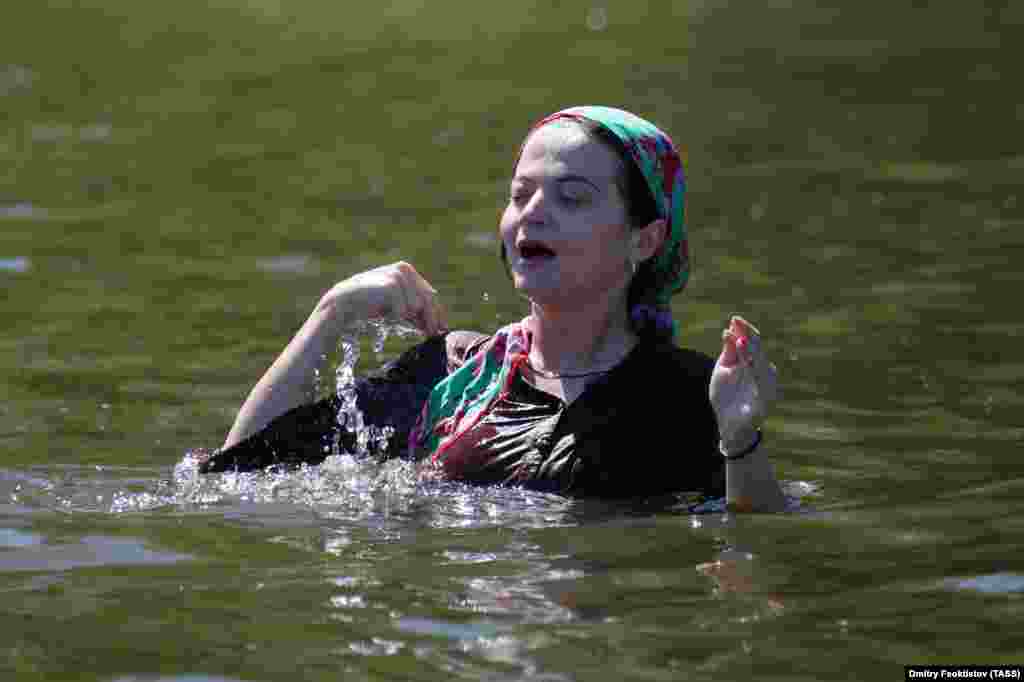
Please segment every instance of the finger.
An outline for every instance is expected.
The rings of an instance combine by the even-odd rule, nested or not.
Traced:
[[[740,358],[737,347],[737,336],[731,331],[727,329],[723,331],[722,337],[723,339],[723,348],[719,360],[719,365],[725,368],[731,368],[740,364]]]
[[[422,284],[426,287],[422,290],[425,301],[425,307],[427,319],[427,333],[431,336],[447,331],[447,315],[437,290],[424,280],[422,280]]]
[[[446,312],[437,294],[436,290],[431,287],[429,289],[419,288],[419,299],[421,307],[421,317],[423,322],[422,331],[428,336],[434,336],[447,330]]]
[[[427,294],[422,302],[423,306],[422,315],[423,325],[422,330],[428,337],[438,334],[441,328],[442,324],[439,301],[434,297]]]
[[[438,291],[409,263],[403,261],[397,264],[397,266],[404,277],[412,287],[416,289],[421,295],[425,293],[432,297],[437,295]],[[424,299],[425,304],[428,301]]]
[[[420,321],[423,306],[419,299],[418,293],[410,281],[409,272],[397,267],[394,271],[393,299],[395,308],[393,312],[395,318],[411,322],[421,329],[422,325]]]
[[[742,336],[751,336],[755,335],[760,336],[760,331],[751,323],[741,316],[737,315],[732,315],[730,321],[730,329],[732,329]]]
[[[403,261],[397,264],[398,271],[400,272],[409,295],[410,305],[412,306],[411,317],[416,320],[418,328],[424,333],[429,336],[436,334],[444,323],[443,316],[439,315],[437,298],[438,292],[411,264]]]
[[[766,364],[762,349],[761,336],[759,330],[741,316],[733,315],[730,321],[730,331],[738,337],[737,345],[741,359],[744,363],[754,367]]]
[[[437,334],[446,333],[449,329],[447,319],[447,312],[444,305],[441,302],[439,298],[435,295],[433,302],[435,326],[433,333]]]
[[[743,327],[750,332],[738,341],[741,357],[745,359],[754,372],[754,378],[760,390],[767,391],[772,391],[776,382],[776,366],[769,361],[764,351],[760,332],[751,324],[742,318],[737,317],[739,326]]]

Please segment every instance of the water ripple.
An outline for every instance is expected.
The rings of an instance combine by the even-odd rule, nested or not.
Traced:
[[[0,271],[4,271],[21,273],[29,270],[31,266],[31,263],[29,259],[25,257],[16,257],[12,258],[0,258]]]
[[[1024,592],[1024,575],[1013,573],[997,573],[988,575],[983,575],[966,578],[953,578],[946,581],[945,585],[951,589],[997,594]]]
[[[0,205],[0,219],[45,219],[47,216],[47,211],[32,204],[32,203],[23,201],[10,204]]]

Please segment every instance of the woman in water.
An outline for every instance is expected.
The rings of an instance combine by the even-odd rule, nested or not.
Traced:
[[[758,429],[777,386],[775,368],[764,358],[757,329],[738,316],[729,321],[718,360],[674,345],[676,326],[667,303],[684,287],[689,273],[682,162],[669,137],[649,122],[622,110],[590,106],[565,109],[535,124],[522,146],[500,225],[501,257],[516,289],[530,300],[530,315],[489,335],[448,331],[436,290],[409,263],[401,262],[360,273],[333,286],[247,397],[221,449],[201,462],[200,471],[258,468],[278,463],[321,462],[336,438],[349,445],[355,436],[337,425],[338,397],[309,404],[315,367],[353,324],[373,318],[400,318],[414,323],[428,338],[385,367],[357,382],[357,401],[367,424],[395,429],[383,455],[413,458],[434,476],[476,483],[513,485],[576,496],[632,497],[691,491],[726,497],[731,509],[776,511],[785,505]]]

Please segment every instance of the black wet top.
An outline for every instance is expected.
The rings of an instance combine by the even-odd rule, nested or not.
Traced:
[[[471,483],[512,485],[575,496],[631,497],[693,491],[716,497],[724,495],[724,463],[717,450],[718,430],[707,392],[714,361],[704,354],[664,344],[641,342],[616,368],[589,384],[581,395],[568,405],[517,376],[507,396],[466,436],[468,447],[453,448],[446,458],[444,470],[449,477]],[[393,427],[395,432],[380,457],[407,457],[407,438],[432,387],[474,353],[488,337],[468,331],[430,338],[368,376],[357,380],[357,403],[368,425]],[[336,437],[344,449],[353,450],[355,435],[338,425],[339,399],[333,397],[288,411],[256,434],[212,456],[200,466],[200,471],[253,470],[276,464],[320,463],[327,456]]]

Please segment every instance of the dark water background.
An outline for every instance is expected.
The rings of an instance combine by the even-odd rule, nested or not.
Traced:
[[[0,661],[3,680],[729,680],[899,680],[907,663],[1024,663],[1024,431],[1021,352],[1024,233],[1021,64],[1024,4],[1007,2],[734,2],[379,2],[5,0],[0,12]],[[624,106],[656,121],[688,150],[694,278],[676,306],[686,345],[714,353],[726,316],[739,311],[761,327],[786,389],[767,428],[774,462],[803,513],[737,516],[571,501],[545,495],[419,483],[401,465],[375,467],[347,462],[288,476],[193,478],[185,451],[219,444],[247,391],[333,281],[400,257],[413,262],[443,292],[455,327],[489,330],[524,312],[496,260],[494,234],[514,153],[528,124],[545,113],[579,102]],[[391,338],[384,356],[411,342]]]

